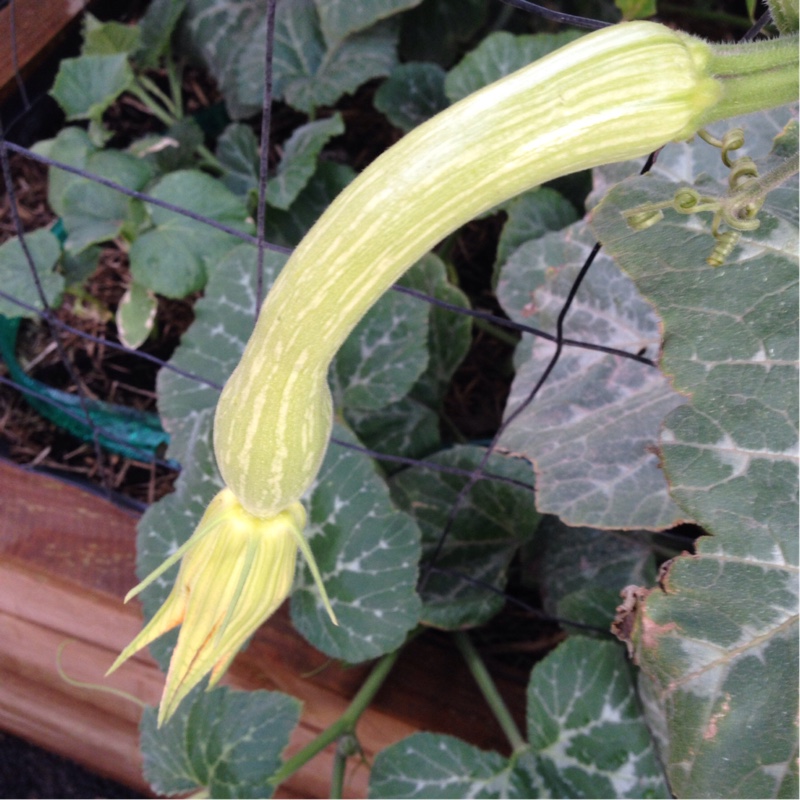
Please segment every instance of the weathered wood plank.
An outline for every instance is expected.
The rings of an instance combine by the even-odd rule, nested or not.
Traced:
[[[16,53],[17,67],[24,80],[59,43],[69,27],[82,13],[89,4],[80,0],[17,0],[13,5],[16,37]],[[12,37],[12,3],[0,9],[0,106],[17,90],[17,84],[14,60],[15,54]]]
[[[141,627],[141,615],[136,601],[125,607],[120,599],[134,583],[135,516],[101,498],[58,480],[0,462],[0,727],[146,793],[148,788],[142,777],[137,727],[142,709],[135,703],[64,680],[111,686],[152,705],[158,701],[164,677],[148,654],[139,654],[107,680],[103,676],[110,663]],[[391,675],[358,726],[358,735],[368,762],[381,749],[420,728],[456,734],[484,748],[504,749],[506,745],[497,723],[485,708],[466,668],[453,655],[443,636],[422,636],[404,651]],[[347,669],[331,662],[294,632],[285,607],[259,630],[248,650],[237,658],[224,682],[237,688],[282,690],[303,700],[304,714],[287,752],[296,752],[341,715],[369,671],[369,664]],[[278,792],[281,797],[327,797],[335,748],[330,747],[293,776]],[[354,764],[348,771],[344,796],[365,797],[369,770]],[[524,686],[501,680],[500,686],[512,707],[523,713]]]

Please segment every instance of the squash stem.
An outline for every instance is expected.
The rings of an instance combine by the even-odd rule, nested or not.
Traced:
[[[358,720],[367,708],[391,671],[402,649],[402,647],[383,656],[377,663],[341,717],[295,755],[285,761],[281,767],[270,779],[270,783],[276,787],[288,778],[329,745],[349,734],[353,734]]]
[[[708,109],[699,126],[703,127],[712,122],[790,103],[798,99],[798,35],[790,35],[764,41],[710,46],[710,58],[707,68],[724,90],[721,99]]]
[[[454,632],[454,639],[485,699],[488,704],[515,752],[526,749],[527,745],[487,669],[467,634],[462,631]]]

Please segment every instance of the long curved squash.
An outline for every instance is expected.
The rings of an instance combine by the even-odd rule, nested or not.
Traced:
[[[286,541],[303,550],[331,617],[336,620],[302,531],[306,515],[299,501],[317,475],[331,432],[332,406],[326,378],[331,359],[357,322],[402,273],[447,234],[476,215],[529,188],[568,173],[645,154],[672,140],[688,137],[709,121],[789,102],[797,96],[797,37],[776,48],[770,42],[749,46],[750,60],[743,65],[735,48],[718,48],[652,22],[626,23],[592,33],[468,97],[409,134],[366,169],[330,206],[292,255],[268,295],[243,357],[223,390],[215,416],[214,445],[218,465],[227,486],[209,506],[193,536],[128,595],[132,597],[182,557],[180,574],[165,605],[115,662],[112,669],[154,638],[183,622],[159,711],[159,724],[167,719],[185,695],[210,671],[213,686],[247,638],[289,592],[294,564]]]

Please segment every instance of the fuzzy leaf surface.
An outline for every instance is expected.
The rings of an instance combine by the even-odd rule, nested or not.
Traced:
[[[296,109],[309,113],[319,106],[332,105],[344,94],[353,91],[370,78],[387,76],[396,64],[397,23],[391,19],[380,22],[366,30],[355,33],[332,45],[327,42],[313,0],[294,0],[279,7],[276,20],[274,69],[275,73],[275,92]]]
[[[322,605],[311,574],[305,564],[299,565],[298,578],[292,598],[292,618],[296,628],[316,647],[332,657],[354,662],[370,659],[396,649],[419,621],[420,603],[416,590],[420,549],[420,532],[410,516],[397,510],[392,503],[385,482],[380,478],[372,461],[362,454],[334,442],[330,447],[320,471],[307,496],[309,519],[307,534],[339,625],[333,625]],[[356,438],[344,427],[336,424],[333,435],[337,440],[358,445]]]
[[[422,0],[314,0],[320,20],[320,24],[326,44],[330,48],[335,47],[348,36],[371,26],[381,20],[418,5]]]
[[[34,279],[29,262],[18,237],[13,237],[0,246],[0,286],[5,293],[18,300],[36,308],[42,308],[42,303]],[[38,278],[48,304],[52,306],[56,305],[64,287],[64,278],[53,270],[59,259],[61,250],[59,242],[50,230],[42,228],[25,235],[24,240],[34,264]],[[34,317],[35,313],[0,296],[0,313],[8,317]]]
[[[416,299],[391,290],[380,297],[354,329],[336,355],[331,366],[330,379],[335,407],[365,410],[380,409],[403,398],[426,369],[428,362],[427,338],[428,324],[428,307]]]
[[[389,18],[332,44],[327,43],[314,0],[293,0],[280,4],[277,8],[273,66],[273,95],[297,109],[311,114],[318,106],[331,106],[344,94],[353,91],[370,78],[388,75],[396,62],[397,23]],[[221,88],[230,117],[238,121],[261,111],[264,78],[266,14],[261,0],[187,0],[188,27],[193,47],[205,61]]]
[[[671,797],[657,759],[654,744],[645,722],[635,688],[635,674],[621,647],[615,643],[575,636],[564,642],[533,669],[528,689],[527,708],[528,741],[534,758],[523,759],[516,771],[529,778],[531,792],[520,796],[640,798],[641,797]]]
[[[134,77],[125,52],[108,55],[86,55],[61,61],[54,85],[50,93],[59,104],[69,120],[82,119],[92,119],[99,120],[104,111],[116,100],[118,96],[132,85]]]
[[[460,629],[481,624],[496,614],[504,604],[502,593],[506,583],[508,567],[519,547],[534,535],[540,519],[535,507],[533,493],[523,485],[531,479],[529,466],[520,460],[492,454],[485,471],[523,483],[519,486],[495,480],[481,480],[474,485],[463,500],[435,561],[436,571],[429,575],[422,591],[423,607],[422,617],[426,624],[445,629]],[[467,476],[440,472],[425,466],[409,468],[395,475],[391,482],[392,493],[398,505],[416,518],[423,535],[423,563],[428,563],[436,550],[457,496],[468,480]],[[485,449],[473,446],[458,446],[429,457],[428,461],[469,473],[477,468],[485,454]]]
[[[383,750],[376,758],[370,778],[370,797],[468,797],[497,798],[670,797],[636,693],[634,672],[619,644],[572,636],[534,668],[528,686],[526,710],[528,745],[507,759],[497,753],[480,750],[454,737],[419,732]]]
[[[501,445],[532,460],[537,477],[537,507],[541,512],[557,514],[568,525],[607,528],[666,528],[685,516],[671,498],[654,449],[664,416],[683,401],[656,367],[619,356],[565,344],[561,357],[535,399],[512,422],[501,437]],[[498,285],[498,298],[511,319],[554,334],[556,321],[575,279],[595,241],[582,221],[558,233],[551,233],[518,247],[503,266]],[[585,278],[564,324],[564,336],[573,340],[611,347],[633,354],[657,355],[660,342],[658,319],[632,283],[601,250]],[[525,333],[515,353],[517,371],[506,408],[506,417],[523,404],[553,356],[555,343]]]
[[[286,212],[272,207],[266,217],[265,229],[267,238],[272,243],[285,246],[295,246],[300,242],[305,234],[338,194],[343,190],[356,175],[350,166],[323,161],[318,164],[317,170]]]
[[[275,789],[268,781],[281,764],[281,756],[300,717],[301,705],[299,701],[285,694],[260,690],[244,692],[221,687],[205,693],[201,686],[190,693],[170,720],[160,730],[156,725],[156,709],[147,707],[140,726],[145,776],[158,795],[192,794],[202,787],[210,797],[243,798],[270,798]]]
[[[440,437],[438,412],[452,376],[466,354],[471,342],[471,321],[465,315],[433,305],[428,305],[427,367],[412,386],[408,395],[379,409],[366,410],[352,407],[345,408],[346,418],[360,439],[368,446],[381,453],[406,458],[421,458],[439,449]],[[461,290],[449,283],[444,263],[434,254],[426,254],[401,280],[402,286],[425,294],[458,307],[469,308],[469,302]],[[382,464],[384,471],[391,474],[399,465],[385,460]],[[417,306],[426,306],[423,300],[415,299]]]
[[[319,153],[332,137],[344,133],[344,124],[339,113],[331,117],[310,122],[295,129],[288,141],[284,145],[282,158],[275,175],[271,178],[267,186],[266,199],[271,206],[284,210],[288,209],[306,185],[316,170]]]
[[[690,401],[667,417],[661,443],[665,471],[677,502],[711,534],[698,542],[697,556],[674,559],[662,582],[664,588],[646,596],[636,612],[631,645],[649,682],[654,716],[662,719],[664,757],[673,791],[680,795],[793,796],[797,793],[798,545],[797,435],[798,397],[797,185],[770,192],[760,213],[760,228],[744,234],[723,266],[715,269],[704,263],[713,245],[707,220],[666,211],[664,220],[644,231],[632,232],[620,212],[672,196],[676,186],[657,175],[621,183],[596,210],[593,225],[606,246],[657,309],[665,328],[663,366]],[[786,110],[740,120],[762,176],[796,146],[796,132],[778,138],[775,155],[758,158],[757,143],[776,134]],[[705,144],[678,145],[682,164],[694,164],[703,194],[722,194],[728,187],[709,178],[719,155]],[[720,136],[732,123],[711,129]]]
[[[428,733],[416,733],[382,751],[377,755],[370,775],[369,798],[496,798],[507,796],[504,792],[505,782],[509,769],[507,760],[498,753],[483,751],[455,737]]]
[[[251,127],[242,123],[232,123],[225,128],[217,142],[216,155],[226,171],[221,179],[228,189],[238,196],[246,197],[250,191],[257,191],[259,176],[259,143]]]
[[[375,107],[385,115],[393,125],[407,133],[448,106],[449,102],[444,92],[445,71],[435,63],[418,63],[399,64],[392,72],[388,79],[380,86],[374,97]]]
[[[178,298],[203,288],[207,279],[207,270],[237,243],[232,235],[215,229],[204,223],[158,206],[148,204],[147,208],[155,227],[136,238],[130,249],[131,271],[137,282],[159,294]],[[154,198],[185,208],[244,232],[250,232],[252,228],[245,205],[220,182],[197,170],[185,170],[168,174],[157,183],[150,192]]]
[[[589,624],[607,632],[614,618],[615,607],[620,603],[620,591],[628,585],[652,585],[656,577],[656,564],[653,548],[652,535],[644,531],[615,531],[566,526],[555,517],[549,516],[542,521],[537,539],[543,543],[543,550],[537,550],[535,554],[545,611],[562,619],[562,624],[573,621]]]

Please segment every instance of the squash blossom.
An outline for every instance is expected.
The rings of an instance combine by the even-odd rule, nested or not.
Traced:
[[[173,653],[159,710],[158,726],[170,717],[184,697],[210,672],[209,688],[217,683],[248,638],[280,605],[289,594],[293,583],[298,545],[306,520],[305,510],[298,502],[271,519],[260,519],[246,512],[229,489],[222,489],[210,503],[192,537],[169,559],[128,594],[126,601],[151,583],[170,566],[182,557],[179,573],[169,597],[148,624],[120,655],[109,670],[114,671],[133,654],[176,626],[181,625],[178,641]]]

